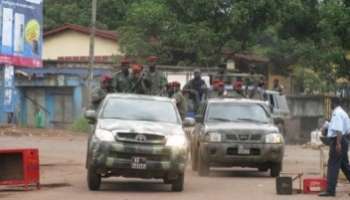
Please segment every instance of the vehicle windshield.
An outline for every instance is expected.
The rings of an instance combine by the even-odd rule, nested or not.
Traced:
[[[130,99],[110,98],[106,103],[101,113],[101,118],[106,119],[115,119],[128,120],[147,121],[158,122],[175,123],[179,123],[179,121],[176,110],[171,102],[150,100],[138,99]]]
[[[268,123],[270,122],[270,118],[267,112],[263,107],[263,106],[256,104],[247,104],[227,103],[213,103],[209,105],[208,112],[206,120],[208,122],[235,122],[240,121],[258,123]]]

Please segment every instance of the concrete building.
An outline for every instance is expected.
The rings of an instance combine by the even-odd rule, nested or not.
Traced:
[[[47,32],[44,34],[44,38],[43,57],[44,61],[83,61],[87,61],[89,54],[90,32],[90,28],[72,24],[67,24]],[[95,55],[97,60],[106,62],[111,61],[114,56],[122,56],[118,42],[118,38],[116,32],[112,31],[101,30],[97,29],[96,31],[95,46]]]
[[[86,94],[88,72],[89,42],[90,29],[86,27],[70,24],[65,25],[44,33],[44,41],[43,54],[44,64],[43,68],[38,69],[24,68],[16,68],[15,71],[16,76],[15,81],[16,88],[15,103],[16,108],[15,113],[17,123],[27,126],[35,126],[35,116],[39,110],[43,113],[45,127],[66,128],[71,126],[75,119],[81,118],[84,108],[88,105]],[[104,74],[110,74],[114,65],[123,55],[120,51],[116,32],[103,30],[96,30],[95,49],[95,55],[96,65],[94,66],[95,86],[98,82],[98,77]],[[3,109],[0,105],[0,123],[7,121],[7,113],[3,113]],[[2,106],[3,97],[2,93],[0,89],[0,104]],[[4,80],[0,80],[0,87],[1,88]],[[0,67],[0,73],[4,72]]]

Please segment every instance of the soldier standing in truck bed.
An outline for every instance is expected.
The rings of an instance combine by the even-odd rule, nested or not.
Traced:
[[[97,110],[100,104],[108,93],[112,93],[113,92],[112,81],[112,77],[108,75],[105,75],[101,77],[100,87],[93,91],[91,98],[91,103],[92,109]]]
[[[132,68],[131,80],[131,84],[130,93],[139,94],[146,94],[147,92],[146,81],[144,76],[143,67],[141,64],[133,64],[131,68]]]
[[[182,93],[181,88],[181,84],[179,82],[175,81],[170,84],[170,87],[172,91],[172,98],[175,99],[178,110],[182,119],[185,119],[187,111],[187,107],[186,100],[183,94]]]
[[[213,84],[212,89],[209,94],[209,98],[217,98],[224,97],[225,95],[225,86],[224,81],[220,80],[213,80]]]
[[[194,78],[189,81],[184,87],[184,91],[188,93],[189,94],[189,98],[193,101],[194,105],[194,109],[196,112],[198,108],[200,103],[206,98],[208,88],[205,82],[202,78],[200,69],[195,69],[194,72]]]
[[[113,77],[112,83],[113,91],[117,93],[129,93],[131,88],[131,75],[129,71],[130,64],[128,60],[123,60],[121,63],[121,71],[117,72]]]
[[[163,72],[159,71],[156,64],[159,58],[155,56],[151,56],[147,58],[147,60],[149,64],[148,70],[145,73],[145,80],[147,84],[148,89],[147,90],[147,94],[152,95],[156,95],[161,96],[166,95],[166,91],[167,79]]]

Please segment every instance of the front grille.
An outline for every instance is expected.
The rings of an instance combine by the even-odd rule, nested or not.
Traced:
[[[236,141],[237,140],[237,136],[233,134],[227,134],[226,137],[227,141],[228,140]]]
[[[240,134],[242,135],[238,135],[239,140],[244,141],[245,141],[249,140],[249,136],[251,135],[247,134]]]
[[[254,141],[258,141],[261,140],[262,136],[261,134],[252,134],[250,140]]]
[[[262,135],[260,134],[251,134],[247,133],[241,134],[227,133],[226,135],[225,133],[226,140],[233,141],[260,141],[262,139]]]
[[[171,150],[169,149],[164,149],[160,151],[159,151],[156,153],[149,152],[145,153],[146,152],[141,153],[137,153],[120,151],[111,150],[109,153],[110,158],[111,157],[129,160],[133,157],[141,157],[145,158],[150,161],[155,161],[159,162],[162,161],[166,161],[170,160],[171,156]]]
[[[148,154],[134,153],[116,152],[111,152],[110,155],[111,157],[115,157],[116,158],[130,160],[134,157],[142,157],[146,159],[148,161],[153,161],[157,162],[166,161],[170,160],[170,154]]]
[[[238,152],[238,148],[228,148],[226,153],[227,155],[231,155],[238,156],[236,155],[243,156],[247,156],[247,155],[250,156],[248,155],[255,156],[259,156],[261,152],[261,150],[257,148],[252,148],[250,149],[250,153],[246,155],[245,154],[239,154]]]
[[[165,136],[153,134],[134,133],[124,133],[120,132],[116,134],[116,140],[118,141],[134,143],[151,144],[165,144],[166,141]]]

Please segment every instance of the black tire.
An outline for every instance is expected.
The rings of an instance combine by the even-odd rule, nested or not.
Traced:
[[[209,165],[208,165],[207,161],[204,160],[202,154],[200,150],[199,149],[198,158],[198,172],[199,176],[208,176],[210,171]]]
[[[88,169],[87,180],[89,189],[92,191],[96,191],[100,189],[101,181],[101,177],[98,173],[97,175],[95,168],[90,166]]]
[[[191,151],[191,163],[192,169],[193,171],[197,171],[198,169],[198,154],[195,153],[195,151]]]
[[[179,174],[176,180],[172,181],[171,185],[172,184],[171,190],[174,192],[182,192],[184,189],[184,173],[180,173],[182,174]]]
[[[264,167],[259,167],[258,170],[260,172],[267,172],[268,170],[268,168]]]
[[[163,179],[163,183],[166,184],[172,184],[172,183],[169,179],[168,177],[164,177]]]
[[[281,163],[275,163],[271,165],[270,172],[270,176],[273,177],[278,177],[280,174],[282,167]]]

